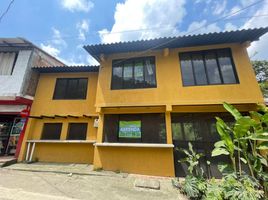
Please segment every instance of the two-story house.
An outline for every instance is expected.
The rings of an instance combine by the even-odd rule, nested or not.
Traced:
[[[19,116],[22,110],[30,110],[37,84],[39,75],[31,69],[33,66],[64,65],[64,64],[25,39],[19,38],[0,38],[0,155],[6,155],[15,154],[20,134],[26,121]]]
[[[204,165],[208,159],[211,163],[210,167],[204,167],[214,175],[217,175],[216,165],[219,161],[210,156],[214,143],[219,138],[215,128],[215,116],[221,116],[224,120],[232,122],[231,118],[222,107],[222,102],[228,102],[236,106],[240,111],[245,112],[255,109],[257,104],[265,102],[257,83],[247,52],[247,47],[268,31],[268,27],[258,29],[240,30],[236,31],[184,36],[108,44],[88,45],[83,47],[100,63],[99,67],[86,66],[34,68],[41,73],[37,91],[19,160],[32,160],[60,162],[73,162],[93,164],[95,168],[102,168],[108,170],[119,170],[124,172],[165,176],[185,176],[185,166],[177,162],[182,156],[176,148],[186,148],[188,142],[192,142],[196,150],[205,154]]]

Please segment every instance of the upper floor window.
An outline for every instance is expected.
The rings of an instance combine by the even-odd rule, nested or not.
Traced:
[[[86,78],[58,78],[56,82],[56,84],[54,92],[53,99],[86,99],[87,91],[88,79]]]
[[[152,88],[156,87],[155,61],[155,57],[142,57],[144,58],[139,58],[123,60],[119,60],[113,61],[112,72],[112,80],[111,89],[125,89],[146,88]]]
[[[17,53],[15,52],[0,52],[0,75],[11,75],[13,71],[16,61],[17,57]]]
[[[212,50],[193,52],[179,53],[180,60],[180,64],[182,76],[183,84],[185,86],[203,85],[224,84],[234,84],[239,82],[236,72],[230,49],[220,49],[216,50]]]

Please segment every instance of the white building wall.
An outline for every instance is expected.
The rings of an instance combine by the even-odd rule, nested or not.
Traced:
[[[0,75],[0,100],[9,99],[16,96],[20,96],[21,95],[20,92],[22,87],[23,81],[26,71],[28,64],[32,51],[30,50],[21,50],[23,51],[19,51],[19,52],[16,63],[15,64],[12,75]]]

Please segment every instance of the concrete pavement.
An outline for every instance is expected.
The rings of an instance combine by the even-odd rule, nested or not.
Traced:
[[[163,178],[153,178],[154,180],[158,180],[160,184],[160,190],[154,190],[134,187],[135,180],[142,178],[148,178],[148,177],[133,175],[124,176],[114,173],[103,173],[99,176],[92,174],[84,175],[44,172],[20,171],[6,168],[0,168],[0,200],[11,200],[46,199],[51,200],[49,199],[62,200],[77,199],[120,200],[132,200],[136,199],[140,200],[161,199],[167,199],[176,200],[185,199],[185,197],[181,196],[178,190],[173,187],[172,188],[171,179]]]

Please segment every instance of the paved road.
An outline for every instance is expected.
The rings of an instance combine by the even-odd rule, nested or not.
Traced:
[[[19,171],[1,168],[0,169],[0,200],[24,200],[28,199],[49,200],[87,199],[110,200],[130,200],[134,199],[143,200],[155,199],[154,200],[184,199],[179,197],[178,191],[171,186],[170,180],[160,180],[161,190],[137,189],[134,185],[135,177],[126,177],[128,178],[119,177],[88,175],[71,175],[42,172]]]

